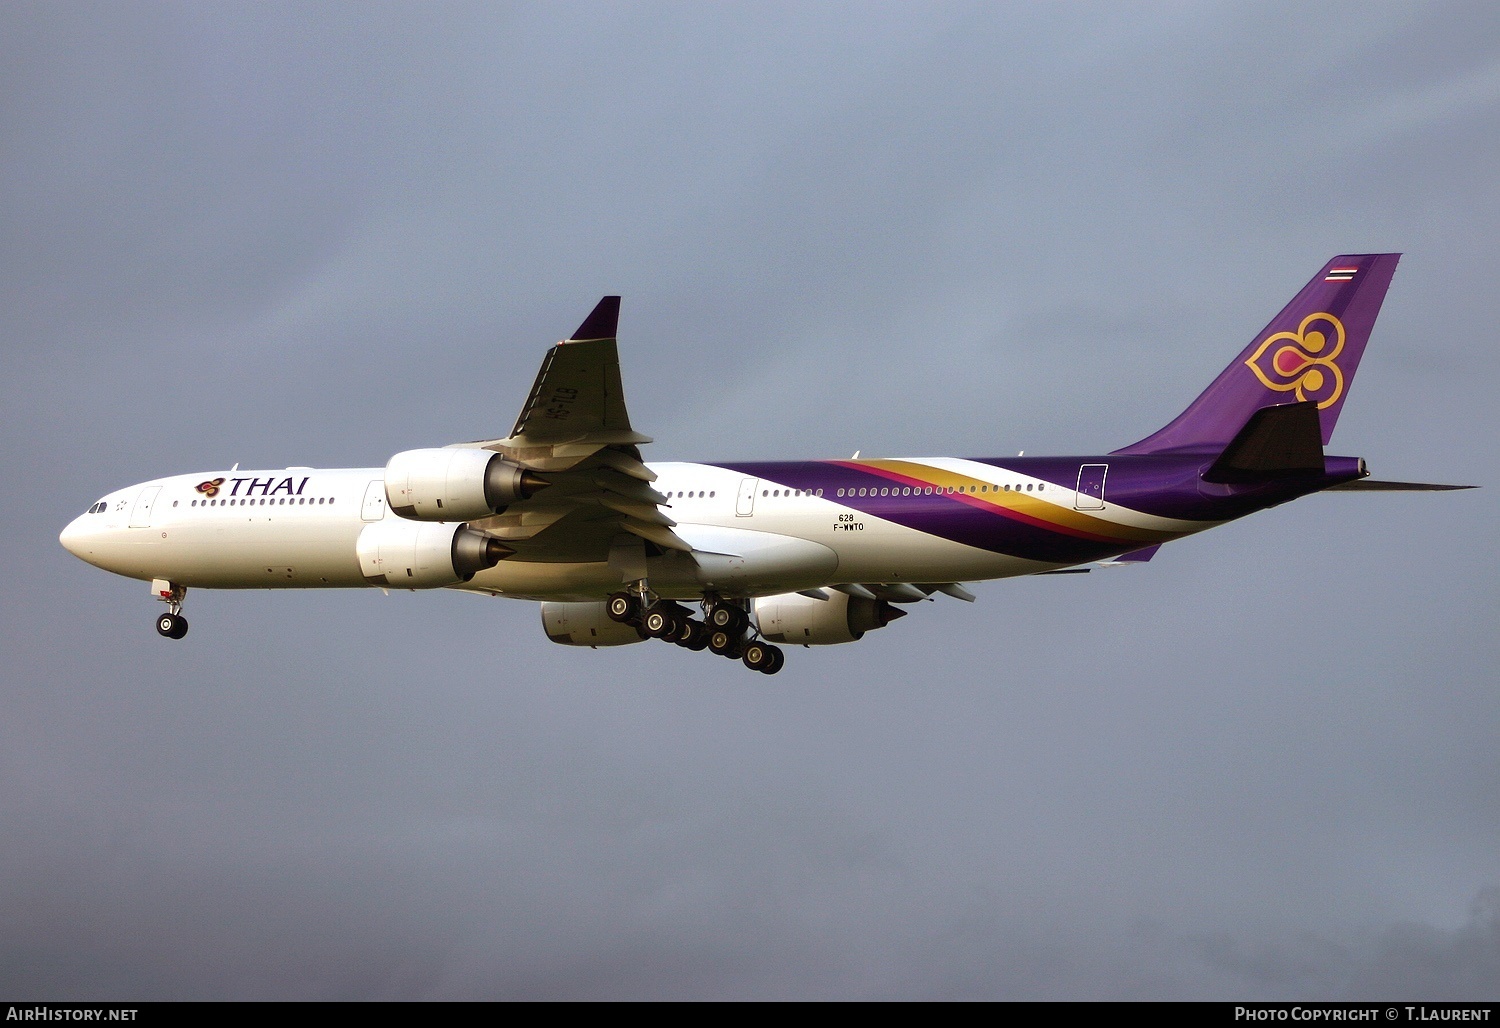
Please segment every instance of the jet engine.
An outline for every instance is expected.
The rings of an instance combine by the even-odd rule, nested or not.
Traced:
[[[514,552],[500,541],[462,524],[424,523],[387,519],[368,524],[362,529],[355,545],[362,573],[369,584],[412,589],[436,588],[468,581],[478,572],[493,567],[504,557]]]
[[[644,641],[644,637],[634,625],[616,622],[608,617],[605,601],[575,602],[549,602],[541,603],[541,615],[544,628],[550,640],[559,644],[592,647],[622,645]]]
[[[758,598],[753,601],[754,612],[762,634],[772,642],[797,645],[825,645],[857,641],[868,631],[882,627],[907,613],[884,601],[851,596],[829,589],[829,598],[822,600],[795,593]]]
[[[402,517],[422,521],[465,521],[491,516],[515,501],[527,498],[549,483],[492,451],[473,447],[404,450],[392,457],[385,468],[385,491],[390,510]]]

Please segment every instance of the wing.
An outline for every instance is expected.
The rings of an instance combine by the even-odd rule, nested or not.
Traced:
[[[537,475],[547,485],[530,498],[510,505],[502,514],[470,524],[506,541],[517,553],[511,560],[604,561],[633,537],[659,549],[692,550],[671,530],[676,524],[658,508],[667,498],[650,486],[657,476],[644,465],[638,447],[652,440],[632,430],[624,399],[616,343],[620,297],[605,296],[574,334],[549,350],[512,431],[507,438],[456,444],[493,450]]]

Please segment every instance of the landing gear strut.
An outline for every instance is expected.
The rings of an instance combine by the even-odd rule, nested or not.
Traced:
[[[156,631],[165,638],[180,639],[186,635],[189,627],[188,622],[181,612],[186,592],[185,586],[161,580],[153,580],[152,587],[154,594],[168,605],[168,611],[156,618]]]

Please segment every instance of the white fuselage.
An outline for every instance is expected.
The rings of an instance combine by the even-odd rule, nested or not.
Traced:
[[[365,585],[354,545],[365,523],[385,517],[382,468],[323,470],[295,468],[276,471],[219,472],[160,479],[116,491],[98,501],[105,509],[77,517],[61,534],[62,544],[85,561],[122,575],[145,580],[165,579],[187,586],[218,588],[348,587]],[[366,492],[373,492],[376,507],[362,516]]]
[[[60,536],[64,547],[91,564],[128,577],[206,588],[305,588],[369,586],[355,546],[369,524],[398,517],[387,509],[383,469],[291,469],[213,472],[153,480],[111,493],[69,524]],[[724,467],[693,463],[651,464],[657,490],[669,498],[661,509],[677,524],[674,531],[697,551],[692,558],[674,551],[648,559],[652,588],[670,598],[691,599],[711,590],[730,595],[768,595],[841,582],[915,583],[971,581],[1034,573],[1060,566],[998,553],[945,539],[865,513],[811,489],[792,489]],[[573,563],[509,558],[453,588],[545,601],[599,599],[620,588],[623,569],[607,560]],[[988,464],[940,457],[919,463],[995,483],[988,488],[1022,488],[1023,475]],[[1110,522],[1179,535],[1199,530],[1206,525],[1155,517],[1110,504],[1095,515]],[[1067,511],[1075,502],[1074,492],[1054,487],[1026,497]]]

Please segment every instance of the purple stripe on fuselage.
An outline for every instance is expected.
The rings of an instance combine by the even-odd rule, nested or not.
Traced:
[[[870,490],[894,486],[890,474],[875,468],[851,467],[840,462],[757,462],[719,465],[762,480],[760,490],[774,492],[777,486],[824,492],[824,498],[881,519],[938,537],[990,551],[1048,563],[1080,563],[1139,548],[1141,541],[1089,538],[1043,526],[983,501],[982,497],[952,494],[890,495],[854,495],[860,487]],[[1049,486],[1070,504],[1076,482],[1065,487],[1054,482]],[[758,505],[770,498],[757,495]],[[837,496],[841,488],[847,495]]]
[[[717,465],[762,480],[758,492],[786,488],[824,492],[824,498],[902,526],[981,549],[1051,563],[1080,563],[1139,549],[1141,541],[1087,538],[1062,526],[1050,528],[967,495],[941,493],[897,496],[857,495],[859,488],[874,489],[893,483],[891,471],[843,461],[812,462],[741,462]],[[1287,476],[1258,483],[1226,485],[1201,482],[1199,475],[1215,454],[1093,457],[981,458],[972,461],[994,469],[989,481],[1003,482],[1006,472],[1044,482],[1062,506],[1071,508],[1081,466],[1108,464],[1105,498],[1109,503],[1151,515],[1208,524],[1230,520],[1332,485],[1360,477],[1357,458],[1329,457],[1324,475]]]

